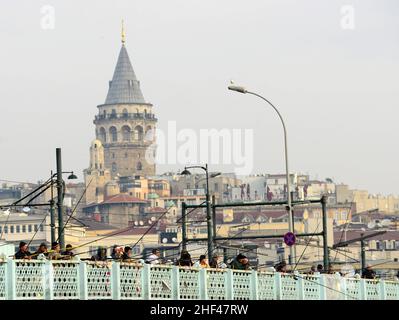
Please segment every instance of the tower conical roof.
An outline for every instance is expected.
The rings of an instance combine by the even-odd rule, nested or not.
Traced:
[[[120,51],[118,59],[113,76],[112,80],[109,84],[109,88],[105,103],[106,104],[135,103],[145,103],[143,95],[140,88],[140,83],[137,79],[130,61],[125,45],[123,43]]]

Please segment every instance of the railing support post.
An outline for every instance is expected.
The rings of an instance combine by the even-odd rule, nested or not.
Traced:
[[[199,272],[199,290],[200,300],[208,300],[207,285],[207,271],[205,268],[201,268]]]
[[[226,287],[226,299],[229,300],[233,300],[234,298],[233,277],[233,271],[232,269],[228,269],[225,276],[226,284],[225,289]]]
[[[278,272],[277,271],[274,275],[275,283],[275,287],[274,294],[275,300],[282,300],[282,285],[281,274]]]
[[[305,300],[305,296],[304,281],[303,276],[300,275],[298,271],[295,271],[294,274],[297,280],[298,300]]]
[[[344,300],[348,300],[347,287],[347,285],[346,278],[341,276],[340,279],[340,283],[341,299]]]
[[[47,259],[43,265],[43,282],[45,295],[44,298],[46,300],[53,300],[54,298],[54,285],[53,270],[53,266],[51,261]]]
[[[366,280],[364,279],[360,279],[360,283],[359,281],[360,287],[360,291],[359,289],[360,296],[360,300],[367,300],[367,295]]]
[[[180,298],[180,288],[179,273],[179,269],[177,266],[173,266],[171,270],[171,276],[172,294],[172,299],[175,300],[179,300]]]
[[[82,300],[88,300],[88,292],[87,273],[87,266],[85,262],[81,261],[80,261],[78,269],[78,273],[79,291],[79,299]]]
[[[151,296],[151,280],[150,276],[151,264],[147,264],[145,263],[143,264],[142,277],[142,282],[141,280],[142,286],[142,295],[144,300],[149,300]]]
[[[380,299],[383,300],[387,300],[386,285],[384,280],[380,280],[379,284],[378,284],[380,287]]]
[[[111,268],[111,283],[112,299],[115,300],[119,300],[121,299],[121,295],[120,288],[121,290],[120,281],[120,263],[115,261],[112,261]]]
[[[6,285],[7,299],[10,300],[16,300],[16,271],[15,273],[16,266],[15,261],[11,259],[10,258],[7,262],[6,271]]]
[[[327,279],[325,274],[320,274],[319,280],[320,286],[320,300],[328,300],[327,297],[327,289],[326,287]]]
[[[251,299],[252,300],[258,300],[258,275],[256,270],[252,270],[251,272],[250,281]]]

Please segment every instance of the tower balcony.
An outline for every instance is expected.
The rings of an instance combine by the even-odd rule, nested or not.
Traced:
[[[259,271],[244,271],[228,269],[202,269],[164,265],[155,265],[110,261],[81,261],[77,259],[60,261],[38,260],[7,260],[0,263],[0,300],[105,300],[141,300],[156,299],[179,300],[277,300],[399,300],[399,281],[374,280],[342,277],[338,274],[314,274],[286,273]]]
[[[110,113],[112,114],[100,114],[95,116],[94,122],[95,124],[100,121],[115,120],[115,119],[128,120],[145,120],[156,121],[158,120],[153,113],[123,113],[119,114],[115,113]]]

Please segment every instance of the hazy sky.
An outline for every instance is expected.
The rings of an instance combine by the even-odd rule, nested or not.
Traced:
[[[1,156],[0,179],[31,181],[45,178],[55,166],[55,147],[62,147],[64,170],[76,170],[82,178],[82,170],[89,165],[89,145],[94,136],[93,119],[98,105],[104,102],[120,48],[120,19],[126,19],[127,48],[146,100],[152,103],[161,128],[165,128],[168,121],[177,121],[177,128],[241,128],[253,129],[255,136],[254,172],[278,173],[284,171],[282,129],[276,113],[256,97],[229,92],[226,87],[230,79],[266,96],[279,108],[287,123],[291,171],[299,171],[321,179],[326,177],[374,192],[398,194],[399,160],[398,140],[399,96],[399,2],[395,0],[329,1],[313,0],[237,1],[233,0],[103,1],[44,1],[1,1],[0,8],[0,71],[1,122],[0,133],[0,148]],[[55,9],[54,29],[43,29],[42,7],[48,5]],[[354,8],[354,29],[342,28],[344,4]],[[181,168],[181,166],[160,166],[158,172]],[[232,167],[226,166],[217,170],[232,171]]]

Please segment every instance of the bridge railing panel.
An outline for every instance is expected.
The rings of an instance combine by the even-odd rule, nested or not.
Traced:
[[[233,270],[232,275],[234,276],[232,277],[233,283],[233,299],[236,300],[250,300],[251,298],[251,277],[252,273],[251,271],[247,271]]]
[[[45,277],[45,262],[39,260],[35,261],[25,260],[12,260],[9,266],[13,268],[14,274],[14,280],[15,292],[14,290],[15,299],[20,300],[41,300],[45,299],[45,292],[46,288]]]
[[[366,279],[362,281],[366,282],[365,283],[365,291],[366,299],[369,300],[380,300],[381,298],[381,291],[380,280]]]
[[[350,300],[359,300],[361,296],[361,284],[360,279],[347,278],[345,279],[346,287],[346,291],[347,299]]]
[[[397,281],[384,281],[385,287],[385,296],[387,300],[399,300],[399,282]]]
[[[197,300],[201,298],[200,277],[200,269],[180,267],[179,270],[179,275],[178,279],[179,283],[179,299],[190,300]]]
[[[86,278],[87,280],[87,293],[88,299],[94,299],[92,300],[103,299],[112,299],[111,282],[111,263],[107,262],[86,262],[86,266],[87,274]]]
[[[52,261],[52,268],[53,288],[52,295],[53,299],[57,300],[74,299],[80,299],[79,270],[79,261]]]
[[[142,286],[143,285],[142,280],[143,266],[139,264],[133,263],[126,263],[122,262],[119,266],[120,277],[119,282],[120,280],[120,288],[119,286],[120,294],[120,299],[125,300],[132,300],[143,299],[143,295]]]
[[[258,282],[258,299],[261,300],[275,300],[277,299],[276,292],[275,279],[276,273],[266,272],[258,272],[257,276]]]
[[[207,269],[207,277],[206,281],[207,285],[207,295],[209,300],[223,300],[227,299],[227,270],[223,269]]]
[[[8,296],[7,289],[8,289],[7,282],[7,264],[4,260],[4,262],[0,262],[0,300],[6,300]]]
[[[302,276],[303,288],[303,299],[306,300],[320,300],[321,298],[321,293],[320,276],[318,275],[308,275],[304,274],[306,275],[300,275],[301,278]]]
[[[298,300],[300,299],[299,286],[299,278],[293,274],[287,274],[283,273],[282,275],[281,273],[281,295],[280,299],[283,300]]]
[[[173,299],[173,293],[172,283],[173,272],[172,274],[173,267],[171,266],[151,265],[150,272],[150,299]]]

